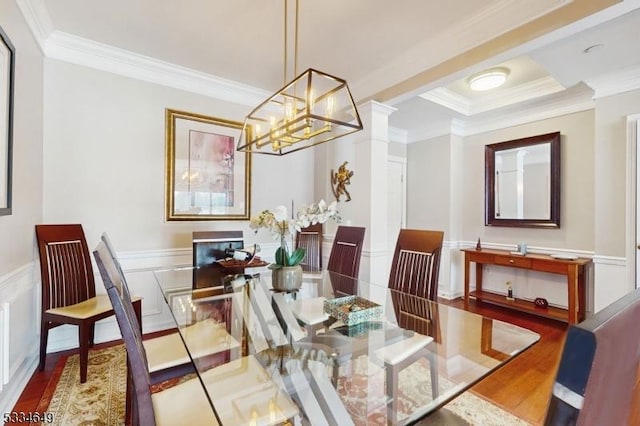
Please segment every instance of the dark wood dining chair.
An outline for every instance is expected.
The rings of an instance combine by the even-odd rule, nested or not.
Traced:
[[[361,254],[365,233],[365,227],[342,226],[338,226],[327,266],[327,270],[343,275],[355,278],[359,277],[359,269]]]
[[[429,359],[432,390],[434,400],[439,395],[436,339],[439,338],[437,319],[433,317],[433,311],[429,301],[436,301],[440,255],[443,243],[443,232],[438,231],[403,229],[399,233],[392,263],[388,287],[391,291],[396,316],[399,326],[416,331],[415,336],[384,348],[383,357],[385,363],[387,394],[390,399],[388,407],[388,415],[392,420],[397,415],[400,371],[411,365],[423,357]]]
[[[198,347],[198,351],[193,353],[191,357],[185,348],[183,339],[177,329],[170,333],[143,340],[146,353],[148,366],[151,376],[152,384],[194,372],[192,357],[201,362],[205,362],[204,357],[210,365],[216,365],[229,360],[230,351],[240,347],[240,343],[229,334],[225,326],[212,320],[202,321],[194,325],[186,326],[186,331],[183,333],[188,344],[193,348]],[[107,233],[102,233],[101,240],[104,245],[104,258],[108,255],[108,263],[117,273],[117,280],[112,280],[121,293],[125,302],[131,301],[130,290],[123,270],[115,249]],[[142,316],[138,315],[136,319],[140,320]],[[226,311],[223,306],[221,310]]]
[[[219,424],[205,392],[199,379],[195,378],[184,381],[176,386],[151,394],[151,379],[141,332],[133,306],[130,302],[124,299],[122,290],[115,283],[120,282],[118,269],[113,262],[107,249],[101,241],[94,252],[94,256],[119,326],[127,354],[127,360],[133,383],[132,425],[154,426],[158,423],[170,425]]]
[[[399,233],[391,267],[388,288],[422,297],[433,301],[437,301],[437,293],[440,258],[444,233],[441,231],[402,229]]]
[[[334,273],[329,276],[335,297],[339,297],[356,294],[357,288],[357,279],[359,275],[359,269],[361,254],[365,233],[365,227],[339,226],[337,229],[327,267],[327,271]]]
[[[322,242],[323,224],[317,223],[302,229],[296,233],[295,248],[305,248],[305,256],[303,260],[300,264],[303,270],[309,272],[314,272],[322,270]]]
[[[96,295],[94,276],[84,232],[80,224],[48,224],[35,226],[40,263],[42,290],[39,370],[43,371],[45,364],[49,330],[65,323],[78,326],[79,336],[80,378],[81,384],[87,381],[88,349],[94,345],[95,323],[114,314],[108,295]],[[139,310],[141,303],[138,299],[136,303]]]

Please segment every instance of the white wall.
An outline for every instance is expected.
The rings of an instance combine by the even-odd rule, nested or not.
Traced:
[[[627,133],[627,116],[640,113],[640,89],[612,96],[596,99],[595,128],[595,226],[596,231],[594,244],[598,262],[596,266],[596,284],[595,292],[596,310],[602,309],[635,287],[633,280],[635,274],[633,258],[636,250],[635,229],[627,229],[633,225],[626,220],[626,214],[631,210],[634,217],[634,206],[627,206],[626,194],[629,180],[635,179],[636,170],[628,170]]]
[[[243,229],[248,238],[253,238],[247,221],[164,222],[165,107],[233,120],[241,121],[249,108],[70,64],[48,59],[45,78],[45,120],[44,221],[49,223],[62,222],[79,222],[83,224],[90,247],[96,242],[101,232],[108,231],[120,249],[127,251],[182,247],[189,247],[192,230]],[[312,201],[313,176],[314,170],[312,153],[303,151],[279,158],[255,155],[253,160],[252,213],[281,204],[290,206],[293,199],[296,205]],[[269,240],[269,236],[258,235],[258,238]]]
[[[0,0],[0,24],[15,48],[15,70],[13,148],[13,189],[12,216],[0,216],[0,412],[9,412],[32,373],[35,363],[35,351],[37,347],[39,289],[33,272],[37,259],[34,238],[34,225],[40,221],[42,216],[42,122],[43,58],[14,1],[10,0]]]

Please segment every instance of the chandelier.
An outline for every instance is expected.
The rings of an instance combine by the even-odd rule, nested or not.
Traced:
[[[307,69],[287,84],[287,0],[284,0],[284,86],[250,112],[245,119],[237,147],[237,151],[275,155],[283,155],[313,146],[362,130],[362,123],[346,81],[342,79],[311,68]],[[295,40],[294,75],[297,74],[298,14],[299,0],[296,1],[294,36]]]

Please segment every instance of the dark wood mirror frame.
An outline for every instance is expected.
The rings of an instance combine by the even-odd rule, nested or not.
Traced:
[[[561,191],[560,180],[561,176],[560,169],[560,143],[561,137],[560,132],[551,133],[487,145],[485,149],[485,226],[522,227],[560,228],[560,197]],[[531,146],[541,144],[550,144],[550,191],[549,195],[550,213],[548,218],[523,219],[511,218],[502,218],[496,217],[496,201],[495,162],[496,154],[501,151]]]

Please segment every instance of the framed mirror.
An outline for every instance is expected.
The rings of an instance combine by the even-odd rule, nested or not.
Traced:
[[[487,145],[485,149],[485,225],[490,226],[560,228],[560,132],[535,136]]]

